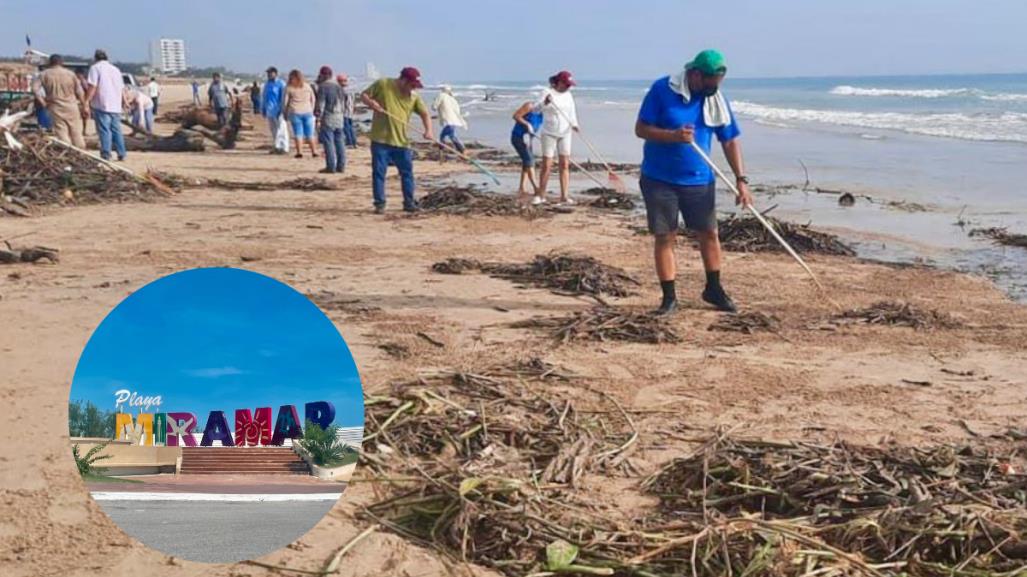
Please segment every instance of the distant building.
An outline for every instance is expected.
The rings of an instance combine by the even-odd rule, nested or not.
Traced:
[[[150,58],[152,70],[168,74],[175,74],[183,71],[187,69],[184,40],[176,39],[161,38],[152,42],[150,49]]]

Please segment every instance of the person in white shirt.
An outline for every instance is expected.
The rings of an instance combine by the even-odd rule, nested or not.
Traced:
[[[162,91],[162,87],[157,82],[154,77],[151,76],[147,88],[147,93],[153,104],[153,114],[156,115],[158,111],[159,99]]]
[[[151,97],[142,89],[134,89],[126,86],[125,91],[125,101],[128,105],[132,115],[132,122],[137,128],[145,130],[148,133],[152,133],[154,118],[154,104]]]
[[[554,157],[559,156],[560,190],[560,203],[573,204],[573,200],[568,195],[572,133],[579,130],[575,103],[570,89],[576,84],[570,72],[562,71],[549,78],[550,88],[543,91],[535,105],[543,110],[544,120],[542,128],[541,143],[543,159],[538,188],[531,204],[538,205],[547,202],[546,198],[548,181],[551,174]]]
[[[448,138],[453,148],[462,153],[466,150],[456,133],[456,128],[468,129],[468,124],[462,115],[460,106],[449,85],[441,85],[439,94],[433,103],[432,107],[437,113],[440,123],[443,127],[439,137],[439,142],[444,144]],[[439,146],[440,162],[445,160],[445,147]]]

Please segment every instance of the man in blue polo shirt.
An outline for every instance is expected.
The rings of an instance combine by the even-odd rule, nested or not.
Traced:
[[[676,268],[674,249],[680,213],[688,229],[696,233],[706,274],[706,286],[702,294],[702,299],[723,312],[736,312],[736,307],[720,284],[721,255],[715,208],[715,175],[691,146],[693,140],[709,155],[714,134],[721,143],[724,153],[737,179],[737,187],[741,195],[735,202],[748,205],[752,203],[738,139],[740,132],[726,99],[719,89],[727,69],[723,56],[715,50],[703,50],[679,73],[661,78],[652,84],[642,104],[634,133],[645,141],[640,186],[646,206],[648,226],[655,238],[654,253],[656,269],[663,293],[663,300],[656,314],[671,314],[677,307],[675,284]]]

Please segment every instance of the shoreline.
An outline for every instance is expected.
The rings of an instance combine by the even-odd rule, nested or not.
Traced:
[[[66,402],[74,366],[91,332],[123,297],[156,278],[192,266],[236,266],[275,277],[314,298],[344,336],[357,362],[366,394],[388,394],[395,383],[446,370],[468,371],[539,358],[580,376],[588,386],[614,399],[632,415],[641,439],[630,460],[638,475],[585,475],[577,495],[639,513],[650,505],[632,492],[640,481],[672,458],[693,452],[698,436],[725,429],[754,438],[903,446],[968,445],[1012,453],[1022,442],[1015,435],[1026,428],[1027,308],[1006,298],[990,281],[947,270],[864,262],[857,258],[811,255],[807,258],[834,298],[848,308],[866,307],[882,300],[902,301],[958,319],[957,327],[926,329],[843,321],[787,256],[775,253],[725,253],[725,286],[745,310],[776,317],[778,329],[748,333],[709,329],[723,317],[699,302],[702,278],[698,256],[682,241],[678,254],[681,312],[667,322],[682,340],[672,344],[576,341],[559,344],[541,330],[512,326],[520,322],[588,312],[597,301],[476,273],[445,275],[431,271],[433,264],[452,257],[522,264],[541,254],[579,252],[623,270],[641,282],[627,297],[603,297],[618,310],[643,313],[654,306],[659,294],[651,263],[651,241],[631,231],[632,217],[578,207],[571,213],[530,220],[519,216],[404,215],[399,209],[398,179],[390,172],[388,213],[372,214],[367,146],[350,155],[346,175],[332,176],[338,191],[188,189],[156,202],[66,207],[32,218],[0,218],[6,236],[26,235],[17,241],[61,248],[60,263],[2,265],[0,351],[4,352],[0,397],[10,410],[11,435],[1,453],[0,558],[13,577],[73,571],[86,576],[145,570],[157,576],[182,577],[189,574],[271,576],[275,570],[248,564],[206,566],[168,557],[126,537],[88,496],[68,453]],[[152,168],[192,177],[271,182],[314,176],[320,162],[271,156],[256,148],[265,143],[266,127],[256,122],[237,150],[200,153],[130,153],[126,166],[139,171]],[[371,524],[361,513],[382,488],[359,466],[357,477],[326,517],[296,544],[260,558],[263,563],[315,570]],[[339,574],[447,574],[449,564],[437,553],[384,530],[373,532],[348,554]],[[464,178],[465,166],[416,161],[417,178]],[[467,564],[470,575],[497,575],[488,569]]]

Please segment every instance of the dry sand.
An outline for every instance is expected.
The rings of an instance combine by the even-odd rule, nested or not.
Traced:
[[[580,208],[573,214],[531,221],[515,217],[472,218],[437,216],[406,218],[400,212],[398,181],[389,177],[390,210],[384,217],[371,214],[368,152],[364,147],[350,156],[344,191],[331,192],[190,190],[156,203],[60,208],[32,219],[0,218],[0,238],[28,234],[18,241],[61,248],[59,265],[6,265],[0,271],[0,399],[3,446],[0,452],[0,566],[5,577],[139,575],[271,575],[267,569],[246,564],[211,566],[177,560],[148,549],[121,532],[90,499],[69,455],[66,406],[75,364],[92,331],[121,299],[157,277],[190,267],[237,266],[273,276],[306,293],[332,292],[337,300],[360,302],[327,310],[351,348],[368,392],[431,368],[468,367],[536,354],[576,371],[635,411],[643,436],[637,463],[645,471],[691,447],[688,440],[717,426],[736,427],[741,434],[782,439],[842,439],[864,443],[975,442],[1014,450],[1009,438],[989,438],[1024,426],[1027,406],[1027,312],[984,280],[950,272],[862,263],[854,259],[810,258],[835,300],[850,308],[892,298],[954,314],[966,324],[963,328],[927,331],[875,326],[818,327],[834,313],[795,264],[783,256],[727,254],[724,283],[745,308],[773,314],[782,321],[781,333],[748,335],[707,331],[718,315],[700,304],[701,268],[694,250],[681,249],[679,284],[685,307],[673,322],[686,342],[672,345],[574,343],[558,347],[536,332],[505,327],[512,321],[579,310],[593,303],[478,275],[445,276],[431,273],[431,264],[448,256],[520,262],[550,250],[581,250],[646,280],[638,295],[616,303],[644,308],[654,305],[659,291],[651,271],[650,240],[629,230],[627,219]],[[132,153],[127,164],[136,170],[151,167],[187,175],[265,181],[312,175],[322,165],[314,160],[271,156],[255,147],[267,141],[261,134],[247,133],[238,150],[190,154]],[[376,532],[347,555],[341,575],[397,575],[490,574],[484,569],[455,565],[396,536]],[[357,484],[309,535],[260,561],[314,570],[367,525],[353,514],[374,495],[369,486]],[[398,362],[377,347],[385,342],[406,345],[413,357]],[[603,499],[634,481],[586,483]],[[419,162],[421,176],[460,168]],[[188,96],[188,87],[174,87],[163,105]],[[422,331],[445,345],[438,348],[416,335]]]

